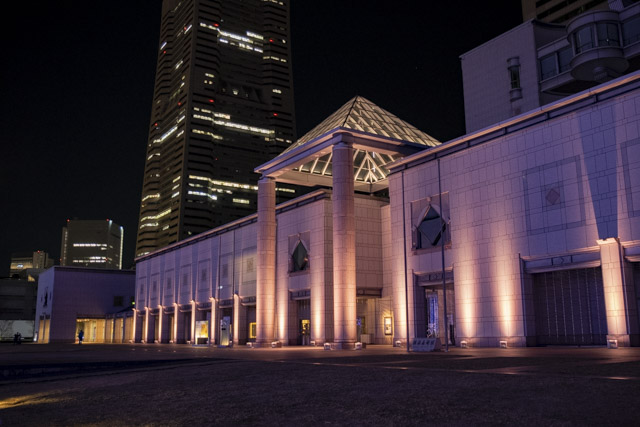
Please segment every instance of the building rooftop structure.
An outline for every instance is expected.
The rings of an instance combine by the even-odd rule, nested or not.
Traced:
[[[463,76],[466,132],[469,133],[579,92],[630,72],[640,69],[640,3],[634,3],[618,10],[592,10],[572,18],[565,24],[552,24],[535,20],[530,20],[460,56]]]

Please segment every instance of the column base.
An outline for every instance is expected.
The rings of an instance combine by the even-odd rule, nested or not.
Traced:
[[[617,341],[617,347],[631,347],[631,346],[635,347],[640,345],[640,336],[636,334],[609,334],[606,336],[607,342],[612,341]]]
[[[335,342],[331,343],[331,347],[332,349],[341,350],[354,350],[355,348],[355,341],[351,342],[352,341],[348,341],[346,342]]]
[[[258,341],[254,342],[252,346],[255,348],[278,348],[282,347],[282,343],[280,341],[274,340],[256,340]]]

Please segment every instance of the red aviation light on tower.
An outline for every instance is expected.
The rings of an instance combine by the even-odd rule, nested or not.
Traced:
[[[209,103],[214,103],[215,102],[214,99],[209,99]]]
[[[279,116],[277,115],[279,114],[274,112],[273,115],[275,117]]]

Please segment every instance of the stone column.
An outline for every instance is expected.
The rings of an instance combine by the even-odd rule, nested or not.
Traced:
[[[191,334],[191,338],[190,340],[191,344],[197,344],[196,339],[196,326],[197,306],[197,302],[193,300],[191,302],[191,323],[190,328]]]
[[[238,295],[234,295],[234,320],[233,337],[234,345],[245,345],[248,340],[247,306],[242,305],[242,298]]]
[[[356,306],[356,260],[355,227],[354,178],[353,148],[349,143],[341,142],[333,146],[333,193],[332,198],[333,220],[333,284],[334,316],[334,341],[340,348],[349,348],[356,340],[357,331],[356,320],[357,315]]]
[[[600,247],[601,265],[607,323],[607,340],[617,340],[619,346],[629,346],[637,343],[638,338],[637,323],[637,310],[635,306],[633,277],[625,277],[623,253],[619,238],[608,238],[596,241]]]
[[[275,295],[276,291],[275,280],[276,242],[275,180],[264,176],[258,183],[257,266],[256,311],[256,345],[261,346],[269,346],[275,336]]]
[[[218,322],[217,321],[217,312],[216,308],[217,302],[216,298],[210,297],[211,307],[211,313],[209,327],[209,345],[215,345],[216,341],[217,329]]]
[[[153,319],[150,313],[150,308],[145,306],[145,319],[143,335],[145,344],[150,342],[153,343],[154,339],[153,328],[154,330],[155,323],[151,324]]]

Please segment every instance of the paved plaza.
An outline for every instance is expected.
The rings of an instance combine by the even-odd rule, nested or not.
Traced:
[[[533,425],[637,425],[640,414],[640,348],[552,348],[468,349],[452,348],[450,352],[408,353],[404,349],[370,345],[366,350],[325,351],[320,348],[296,347],[275,349],[225,348],[179,345],[49,345],[25,344],[20,346],[0,345],[0,422],[1,426],[86,425],[419,425],[435,424],[472,425],[504,424]]]

